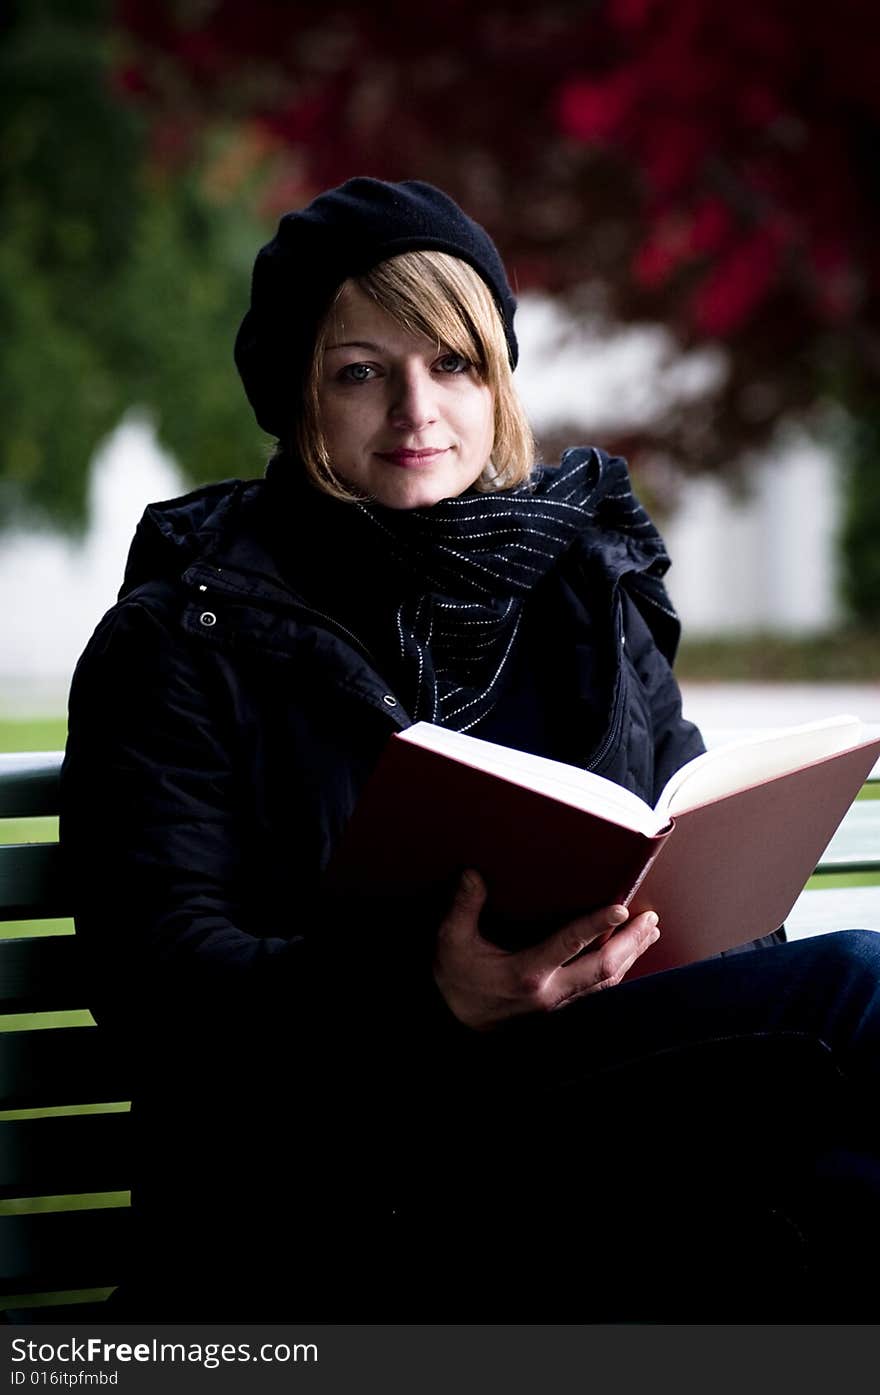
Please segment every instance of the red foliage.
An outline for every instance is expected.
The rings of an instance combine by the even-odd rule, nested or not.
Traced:
[[[154,119],[154,157],[173,162],[196,148],[199,130],[220,119],[263,130],[273,160],[264,205],[273,215],[354,174],[426,178],[450,189],[496,236],[517,286],[566,291],[593,277],[610,289],[612,307],[623,317],[664,319],[686,339],[722,338],[729,347],[732,367],[723,408],[735,431],[743,383],[756,374],[780,408],[800,403],[807,391],[806,353],[833,333],[844,352],[869,337],[875,348],[853,356],[880,365],[880,269],[876,148],[880,117],[880,84],[875,73],[880,14],[872,0],[741,0],[735,5],[703,0],[497,0],[487,7],[451,0],[427,10],[396,0],[375,7],[328,0],[322,6],[277,0],[117,0],[117,21],[129,44],[119,81]],[[681,449],[705,458],[717,447],[703,438]],[[741,418],[742,433],[766,429],[762,421]]]
[[[697,329],[706,335],[726,337],[734,333],[745,323],[772,288],[779,265],[781,248],[780,239],[771,227],[762,227],[736,245],[724,256],[717,260],[694,294],[692,316]]]
[[[875,8],[865,0],[840,0],[833,8],[806,0],[743,0],[736,6],[720,6],[713,0],[612,0],[608,12],[618,48],[606,72],[588,79],[574,78],[564,85],[556,108],[562,128],[574,139],[612,145],[638,168],[644,184],[644,232],[632,266],[639,283],[656,288],[686,268],[692,272],[678,309],[700,334],[731,336],[769,310],[781,289],[796,299],[806,322],[845,318],[859,310],[857,287],[876,301],[878,286],[865,256],[868,228],[876,230],[879,188],[860,148],[867,131],[880,125],[880,88],[870,55],[880,31]]]
[[[566,82],[560,93],[557,107],[559,120],[565,133],[585,142],[610,143],[621,135],[634,105],[638,101],[637,74],[625,70],[601,81],[580,79]]]

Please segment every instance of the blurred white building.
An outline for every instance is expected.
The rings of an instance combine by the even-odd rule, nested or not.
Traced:
[[[689,482],[681,508],[663,530],[673,561],[668,583],[689,635],[765,629],[788,632],[824,629],[838,617],[835,539],[839,512],[839,484],[834,460],[806,438],[792,436],[774,456],[756,464],[746,498],[734,494],[715,478]],[[98,453],[92,469],[89,534],[78,543],[45,533],[0,536],[0,712],[62,711],[72,667],[99,618],[115,600],[131,535],[146,503],[178,494],[187,487],[173,461],[159,451],[149,419],[133,411]],[[678,357],[662,329],[627,330],[600,340],[569,324],[544,299],[524,296],[518,317],[521,358],[516,381],[538,432],[559,423],[585,422],[584,433],[571,444],[602,443],[603,434],[623,424],[647,421],[667,396],[687,402],[705,392],[723,369],[723,360],[710,350]],[[244,462],[242,474],[259,474],[260,461]]]
[[[69,679],[77,659],[97,623],[116,598],[132,533],[147,503],[181,493],[186,487],[175,464],[159,450],[150,421],[134,411],[125,419],[94,458],[89,493],[90,524],[86,535],[78,542],[47,531],[0,535],[0,713],[56,714],[65,710]]]
[[[837,537],[841,510],[841,479],[836,459],[804,433],[786,432],[774,453],[756,461],[737,490],[718,478],[689,479],[676,515],[661,528],[673,563],[668,579],[670,591],[689,635],[734,633],[760,629],[786,633],[824,630],[840,619]],[[713,388],[725,370],[722,351],[705,349],[683,355],[677,352],[670,336],[661,327],[632,328],[599,338],[573,323],[566,325],[555,306],[538,297],[522,300],[517,321],[522,354],[516,378],[531,420],[538,431],[579,420],[589,424],[590,437],[571,444],[602,444],[603,435],[624,427],[649,424],[668,401],[687,404]]]

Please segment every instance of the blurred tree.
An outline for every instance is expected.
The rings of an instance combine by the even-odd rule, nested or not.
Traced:
[[[242,307],[253,250],[279,214],[354,173],[427,178],[450,190],[496,236],[517,287],[561,294],[583,315],[666,323],[683,346],[723,345],[726,371],[702,403],[671,404],[648,426],[612,443],[644,465],[662,456],[690,469],[723,469],[768,440],[781,416],[812,415],[825,394],[860,416],[880,379],[877,133],[880,98],[872,67],[877,24],[869,0],[838,0],[833,13],[815,0],[747,0],[727,10],[710,0],[498,0],[486,8],[452,0],[423,13],[401,0],[374,7],[275,0],[114,0],[110,36],[99,0],[40,0],[13,11],[0,68],[0,101],[15,138],[0,166],[0,187],[13,231],[0,265],[0,297],[24,347],[8,363],[11,432],[0,461],[5,486],[71,515],[81,495],[86,444],[130,402],[152,406],[164,441],[194,478],[251,472],[261,445],[229,363],[228,346]],[[53,231],[70,223],[85,229],[85,241]],[[38,257],[33,225],[52,240]]]
[[[83,522],[89,462],[98,443],[132,404],[152,409],[162,441],[199,478],[246,473],[261,443],[230,362],[217,352],[217,344],[227,344],[246,297],[252,250],[261,230],[243,214],[220,220],[210,195],[191,175],[172,179],[144,159],[143,118],[121,101],[110,80],[115,66],[105,4],[97,0],[23,0],[6,12],[0,36],[0,125],[4,133],[0,163],[0,307],[4,331],[0,344],[0,517],[6,524],[26,518],[73,526]]]
[[[639,180],[641,233],[632,263],[633,295],[619,298],[624,315],[645,295],[684,342],[723,340],[730,368],[710,427],[696,442],[702,459],[723,461],[725,450],[771,434],[781,415],[811,414],[824,397],[844,406],[849,418],[836,440],[848,467],[848,495],[842,541],[844,591],[854,617],[874,624],[880,617],[880,489],[877,460],[880,371],[880,164],[880,87],[875,73],[880,14],[870,0],[841,0],[831,9],[815,0],[753,0],[732,9],[703,0],[610,0],[606,9],[611,35],[601,68],[566,81],[556,107],[563,131],[590,146],[611,149],[630,160]]]
[[[703,0],[608,0],[605,9],[610,31],[601,66],[565,81],[556,100],[560,126],[571,138],[629,159],[639,181],[639,233],[619,306],[624,315],[646,306],[674,327],[682,343],[724,341],[730,366],[714,428],[699,443],[706,458],[722,460],[725,449],[771,431],[781,415],[807,410],[827,392],[859,414],[880,383],[880,169],[877,162],[880,104],[875,62],[880,16],[869,0],[839,0],[832,10],[812,0],[750,0],[734,8]]]
[[[880,617],[880,452],[880,407],[875,401],[858,416],[847,418],[843,424],[845,457],[848,461],[850,476],[847,503],[843,524],[842,539],[846,564],[843,577],[845,597],[853,614],[872,625],[876,634],[876,623]]]
[[[691,469],[723,468],[769,439],[782,416],[815,417],[816,404],[830,394],[857,414],[876,392],[880,373],[877,137],[880,99],[874,64],[879,13],[869,0],[839,0],[832,10],[815,0],[744,0],[734,8],[709,0],[552,0],[540,5],[501,0],[485,8],[454,0],[421,15],[403,0],[372,7],[222,0],[121,0],[116,11],[131,40],[125,83],[150,116],[154,150],[170,164],[188,161],[197,131],[221,112],[238,118],[245,146],[267,155],[266,213],[296,205],[354,172],[430,178],[455,194],[495,235],[521,290],[538,286],[621,320],[662,320],[684,346],[710,342],[724,345],[728,372],[702,406],[675,407],[621,444],[633,455],[659,453]]]
[[[70,517],[81,513],[84,469],[96,441],[114,424],[123,406],[116,377],[102,349],[116,281],[135,213],[133,156],[138,142],[132,115],[118,119],[115,102],[102,80],[103,40],[97,30],[99,4],[80,5],[81,25],[75,29],[65,16],[70,7],[37,2],[6,12],[0,51],[0,121],[4,135],[0,160],[0,308],[4,330],[0,347],[0,409],[4,421],[0,499],[8,516],[24,498],[35,509]]]
[[[737,447],[760,439],[781,412],[810,405],[826,378],[829,356],[842,354],[880,374],[877,134],[880,92],[874,69],[875,8],[866,0],[840,0],[832,15],[815,0],[751,0],[721,11],[714,0],[591,0],[540,5],[502,0],[483,10],[455,0],[421,18],[402,0],[364,8],[254,0],[246,9],[232,0],[120,0],[116,11],[134,41],[124,80],[151,113],[154,146],[169,162],[185,160],[195,132],[223,111],[244,121],[250,143],[275,148],[264,206],[273,214],[356,172],[431,178],[449,188],[492,229],[521,286],[571,292],[593,280],[605,288],[618,317],[664,319],[684,342],[719,340],[730,352],[731,370],[718,401],[717,432],[705,428],[692,440],[683,424],[679,452],[704,464],[721,463]]]

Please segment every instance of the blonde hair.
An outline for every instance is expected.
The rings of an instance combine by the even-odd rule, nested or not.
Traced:
[[[384,261],[351,282],[407,331],[423,335],[474,363],[478,376],[492,391],[494,406],[494,441],[491,460],[474,486],[480,492],[495,492],[526,483],[535,465],[535,440],[513,383],[503,323],[488,286],[471,266],[455,256],[435,251],[410,251]],[[311,365],[305,381],[302,409],[297,422],[296,441],[300,456],[315,484],[334,497],[349,501],[362,498],[334,473],[321,426],[319,392],[324,350],[334,324],[341,286],[318,328]]]

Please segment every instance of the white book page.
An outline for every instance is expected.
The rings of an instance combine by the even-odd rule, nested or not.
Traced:
[[[488,772],[577,808],[598,813],[612,822],[651,837],[668,822],[665,814],[659,817],[645,802],[631,792],[600,776],[577,767],[496,744],[426,722],[417,722],[397,735],[396,739],[408,741],[458,760],[464,764]]]
[[[865,729],[859,718],[848,714],[838,715],[792,727],[769,730],[712,748],[681,767],[668,781],[657,803],[657,810],[671,815],[700,805],[722,795],[738,791],[765,779],[794,770],[808,763],[850,748],[864,739]]]

